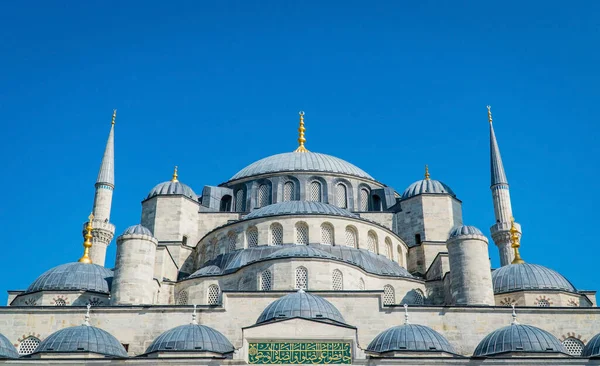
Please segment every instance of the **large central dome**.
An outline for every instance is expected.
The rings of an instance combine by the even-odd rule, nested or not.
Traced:
[[[312,172],[325,172],[343,174],[373,180],[375,179],[358,167],[341,159],[329,155],[311,152],[289,152],[270,156],[255,162],[242,169],[231,178],[230,181],[269,173],[282,172],[295,172],[299,171]]]

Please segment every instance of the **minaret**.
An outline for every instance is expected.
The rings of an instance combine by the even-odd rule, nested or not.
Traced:
[[[510,265],[514,258],[514,253],[512,248],[511,227],[512,210],[510,197],[509,186],[504,169],[492,122],[491,106],[487,106],[490,129],[490,146],[491,188],[493,200],[496,223],[491,228],[491,234],[495,244],[499,250],[501,266]],[[514,223],[516,233],[520,238],[521,232],[521,228],[518,223]]]
[[[95,184],[95,194],[93,210],[93,215],[92,246],[90,252],[90,256],[93,263],[104,267],[107,247],[113,238],[115,231],[115,226],[109,222],[111,209],[112,198],[114,187],[114,128],[116,116],[116,110],[114,110],[112,118],[111,127],[96,183]]]

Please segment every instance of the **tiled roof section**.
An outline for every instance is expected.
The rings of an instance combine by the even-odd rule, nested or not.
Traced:
[[[379,334],[367,347],[367,351],[379,353],[392,352],[445,352],[454,354],[456,352],[447,339],[433,329],[425,326],[413,324],[404,324],[406,325],[396,326],[388,329]]]
[[[313,214],[324,215],[341,216],[346,217],[359,218],[359,216],[339,207],[320,202],[306,201],[287,201],[266,206],[253,211],[246,216],[245,219],[252,219],[262,217],[286,215],[315,215]]]
[[[0,334],[0,359],[7,358],[18,358],[19,356],[17,351],[13,345],[4,335]]]
[[[127,228],[121,235],[126,235],[135,234],[142,235],[153,236],[152,232],[147,228],[143,226],[140,224],[136,225],[134,225]]]
[[[286,295],[276,300],[267,306],[261,314],[256,322],[258,324],[270,321],[297,317],[315,320],[327,320],[339,323],[345,324],[345,321],[338,309],[332,304],[324,298],[300,290],[298,292]]]
[[[517,324],[513,324],[494,331],[486,336],[479,344],[474,352],[473,357],[487,357],[505,354],[509,352],[526,353],[546,353],[553,354],[560,353],[567,354],[567,352],[562,344],[556,337],[544,330],[529,325]]]
[[[100,354],[111,357],[116,357],[123,358],[127,357],[127,353],[119,341],[109,333],[101,329],[91,326],[80,325],[63,329],[53,333],[40,343],[34,354],[41,353],[88,353],[88,352]]]
[[[163,333],[153,341],[146,351],[146,353],[159,352],[175,352],[179,351],[196,352],[212,352],[222,354],[233,352],[234,348],[230,341],[220,332],[207,326],[195,324],[180,325]]]
[[[560,290],[575,293],[576,289],[567,279],[557,272],[551,269],[535,264],[524,263],[522,264],[512,264],[498,268],[492,272],[492,278],[494,293],[496,294],[522,290]]]
[[[447,194],[456,197],[455,193],[454,193],[450,187],[443,183],[437,180],[431,179],[424,179],[413,183],[404,191],[401,197],[402,199],[406,199],[415,196],[426,193],[429,194]]]
[[[479,235],[484,236],[484,235],[479,229],[474,226],[463,225],[455,228],[451,230],[449,238],[452,238],[464,235]]]
[[[242,169],[231,178],[230,181],[270,173],[299,171],[304,172],[312,172],[335,173],[349,175],[374,180],[370,175],[354,165],[336,157],[324,154],[309,152],[299,153],[301,152],[289,152],[270,156],[255,162]]]
[[[60,265],[49,270],[38,277],[28,288],[24,293],[29,293],[44,290],[81,290],[90,291],[108,294],[113,275],[112,271],[99,265],[74,262]]]
[[[196,201],[197,196],[192,189],[188,186],[178,181],[174,182],[172,181],[168,181],[159,184],[152,189],[148,195],[147,199],[160,195],[183,195]]]
[[[100,184],[102,183],[107,184],[114,186],[114,125],[112,125],[110,130],[109,135],[102,160],[99,172],[96,183]]]
[[[590,339],[583,350],[581,357],[587,358],[592,357],[599,357],[600,355],[600,333]]]
[[[490,156],[491,178],[491,185],[502,184],[508,184],[502,161],[499,149],[494,130],[492,123],[490,123]]]

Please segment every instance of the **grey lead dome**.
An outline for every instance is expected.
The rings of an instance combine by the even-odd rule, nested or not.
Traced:
[[[258,324],[270,321],[296,317],[301,318],[315,320],[327,320],[339,323],[345,324],[345,321],[337,308],[327,300],[319,296],[313,295],[301,290],[300,291],[281,297],[267,306],[259,317],[256,323]]]
[[[0,359],[11,358],[17,358],[19,357],[18,353],[13,345],[4,335],[0,334]]]
[[[600,333],[598,334],[597,334],[589,340],[582,352],[581,357],[588,358],[595,357],[599,357],[600,355]]]
[[[464,235],[477,235],[484,236],[484,235],[479,229],[474,226],[463,225],[455,228],[451,230],[449,237],[450,238],[452,238]]]
[[[195,324],[180,325],[163,333],[157,338],[153,342],[146,351],[146,354],[154,352],[175,352],[179,351],[198,352],[211,352],[223,354],[233,352],[234,348],[230,341],[220,332],[207,326]]]
[[[494,292],[496,294],[522,290],[560,290],[575,293],[576,289],[567,279],[557,272],[553,270],[537,264],[521,263],[523,264],[512,264],[498,268],[492,272],[492,280]]]
[[[140,224],[136,225],[134,225],[127,228],[121,235],[128,235],[135,234],[142,235],[153,236],[152,232],[147,228],[143,226]]]
[[[455,354],[455,351],[446,338],[434,330],[426,326],[413,324],[404,324],[406,325],[397,326],[390,328],[377,335],[373,341],[368,345],[367,350],[371,352],[382,353],[395,351],[400,352],[445,352]]]
[[[178,181],[167,181],[157,185],[151,190],[146,199],[161,195],[182,195],[187,197],[193,200],[197,200],[197,196],[192,189],[188,186]]]
[[[91,326],[81,325],[63,329],[53,333],[40,343],[34,354],[41,353],[95,353],[113,357],[127,357],[127,352],[118,340],[109,333],[101,329]]]
[[[443,183],[437,180],[431,179],[424,179],[413,183],[404,191],[401,197],[403,199],[405,199],[422,194],[447,194],[456,197],[455,193],[454,193],[450,187]]]
[[[557,353],[568,354],[561,342],[554,336],[548,332],[539,328],[533,326],[520,324],[513,324],[494,331],[486,336],[479,344],[475,350],[473,356],[476,357],[486,357],[498,355],[511,352],[536,353]]]
[[[36,279],[28,288],[24,293],[30,293],[45,290],[84,290],[108,294],[110,288],[109,284],[113,277],[113,271],[99,265],[74,262],[57,266],[45,272]]]

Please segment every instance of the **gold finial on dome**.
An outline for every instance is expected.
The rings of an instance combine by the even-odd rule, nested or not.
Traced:
[[[89,220],[85,229],[86,230],[86,234],[84,236],[85,239],[83,244],[84,248],[84,252],[82,257],[79,260],[80,263],[92,264],[92,260],[89,256],[89,251],[92,246],[92,241],[91,243],[92,235],[92,223],[94,216],[92,212],[88,218]]]
[[[174,182],[178,182],[178,166],[176,166],[174,167],[174,171],[171,181]]]
[[[491,106],[489,105],[487,105],[488,115],[488,120],[490,124],[492,123],[492,119]]]
[[[306,130],[304,126],[304,112],[300,110],[299,114],[300,118],[300,123],[298,131],[299,132],[299,136],[298,141],[299,145],[297,149],[293,152],[299,152],[303,153],[308,152],[304,145],[306,141],[304,134]]]
[[[425,180],[430,180],[430,175],[428,167],[428,165],[425,165]]]
[[[115,108],[113,111],[112,120],[111,124],[114,125],[115,123],[116,118],[116,114],[117,110]]]
[[[518,234],[518,230],[516,229],[514,217],[511,217],[511,226],[510,230],[511,246],[514,250],[514,258],[511,264],[520,264],[525,263],[523,259],[521,257],[519,251],[520,243],[520,239]]]

